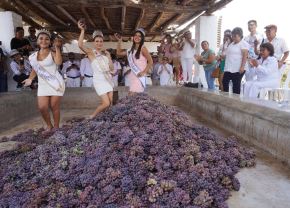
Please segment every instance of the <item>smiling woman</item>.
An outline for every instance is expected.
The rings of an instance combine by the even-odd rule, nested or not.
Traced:
[[[36,52],[29,56],[29,60],[31,64],[33,69],[28,79],[23,82],[27,86],[31,85],[33,79],[37,76],[38,78],[38,108],[41,113],[43,118],[47,125],[47,132],[55,128],[59,128],[60,114],[60,100],[63,95],[65,90],[65,86],[64,81],[62,77],[58,71],[58,67],[62,62],[62,57],[60,49],[62,43],[60,39],[56,38],[52,44],[51,40],[51,34],[45,30],[41,30],[37,36],[37,43],[40,49],[40,50]],[[50,119],[49,108],[51,108],[53,114],[54,124],[52,124]],[[52,52],[51,45],[55,48],[55,52]]]

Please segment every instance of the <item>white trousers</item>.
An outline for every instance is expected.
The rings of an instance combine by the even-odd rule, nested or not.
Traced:
[[[82,87],[93,87],[93,77],[84,77],[84,79],[82,81]]]
[[[66,87],[80,87],[80,78],[75,78],[75,79],[67,77],[66,83]]]
[[[183,71],[183,81],[186,82],[192,82],[192,73],[193,69],[192,71],[194,60],[194,58],[181,58],[181,62]]]
[[[252,81],[247,81],[244,86],[244,97],[253,98],[257,98],[260,92],[263,88],[277,88],[279,87],[279,83],[278,79],[273,79],[275,80],[270,80],[260,81],[256,80]]]

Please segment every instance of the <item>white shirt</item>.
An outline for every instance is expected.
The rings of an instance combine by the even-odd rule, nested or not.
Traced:
[[[239,41],[241,42],[235,44],[233,41],[228,47],[226,51],[225,67],[224,71],[227,72],[235,73],[239,72],[241,66],[243,54],[242,56],[242,50],[246,49],[247,51],[249,47],[249,44],[243,40]]]
[[[253,67],[249,69],[253,74],[257,75],[257,80],[259,81],[278,80],[279,80],[280,76],[280,72],[279,72],[277,59],[273,56],[274,57],[269,56],[268,58],[263,61],[263,59],[262,58],[258,60],[259,65],[257,67]]]
[[[254,58],[254,59],[258,57],[255,53],[255,40],[257,40],[260,45],[262,43],[263,39],[264,39],[262,34],[258,33],[254,34],[256,35],[252,35],[250,34],[243,39],[248,43],[250,47],[249,48],[249,56],[250,58]],[[257,46],[259,49],[259,45]]]
[[[187,42],[189,41],[184,40],[184,45],[182,50],[180,54],[181,58],[194,58],[195,52],[195,48],[190,45],[191,44]],[[192,39],[192,40],[194,43],[196,42]]]
[[[86,76],[84,75],[93,76],[93,72],[91,67],[91,63],[89,59],[88,58],[84,58],[81,60],[80,67],[80,73],[82,77]]]
[[[80,66],[80,62],[76,60],[71,61],[69,60],[67,61],[63,64],[62,73],[63,74],[67,74],[67,77],[80,77],[81,73],[80,75],[80,71],[79,68],[76,67],[72,68],[68,71],[66,70],[73,64],[74,64],[78,66],[78,67]]]
[[[129,86],[129,81],[130,81],[128,77],[129,73],[128,75],[127,73],[125,77],[125,73],[129,71],[130,70],[131,70],[129,66],[124,66],[123,69],[123,74],[125,82],[125,86]]]
[[[113,73],[114,74],[113,78],[114,80],[118,80],[119,69],[120,70],[121,70],[121,66],[119,62],[117,61],[113,61],[114,70]]]
[[[273,45],[274,49],[274,56],[278,59],[276,60],[280,60],[283,56],[285,52],[289,51],[288,47],[285,40],[281,38],[275,37],[270,43]],[[270,41],[267,39],[265,39],[265,43]]]
[[[21,74],[20,69],[20,67],[18,63],[14,61],[13,60],[10,64],[10,67],[13,73],[13,77],[15,75],[19,75]],[[24,70],[21,72],[27,75],[29,75],[32,69],[32,68],[28,60],[24,59]]]

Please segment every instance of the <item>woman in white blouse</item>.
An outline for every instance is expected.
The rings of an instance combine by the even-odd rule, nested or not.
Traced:
[[[229,45],[226,51],[225,67],[224,71],[223,84],[224,91],[227,92],[229,91],[229,84],[230,80],[232,80],[233,86],[233,93],[240,94],[241,82],[241,80],[245,72],[246,68],[247,59],[249,44],[243,40],[243,32],[241,28],[237,27],[232,30],[232,38],[233,42]]]
[[[250,74],[254,74],[257,76],[257,80],[249,81],[245,82],[244,95],[246,97],[257,98],[262,88],[278,88],[279,86],[280,75],[279,73],[278,62],[276,58],[274,56],[274,48],[272,44],[270,43],[265,43],[260,45],[260,53],[261,57],[259,60],[253,59],[250,62],[250,63],[252,67],[248,70],[251,70]]]

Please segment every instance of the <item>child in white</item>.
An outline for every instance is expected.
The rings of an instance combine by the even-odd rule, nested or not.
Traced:
[[[159,66],[157,74],[160,75],[160,85],[163,86],[170,85],[170,79],[172,79],[173,72],[173,68],[172,65],[168,64],[168,59],[167,57],[163,57],[163,63]]]

